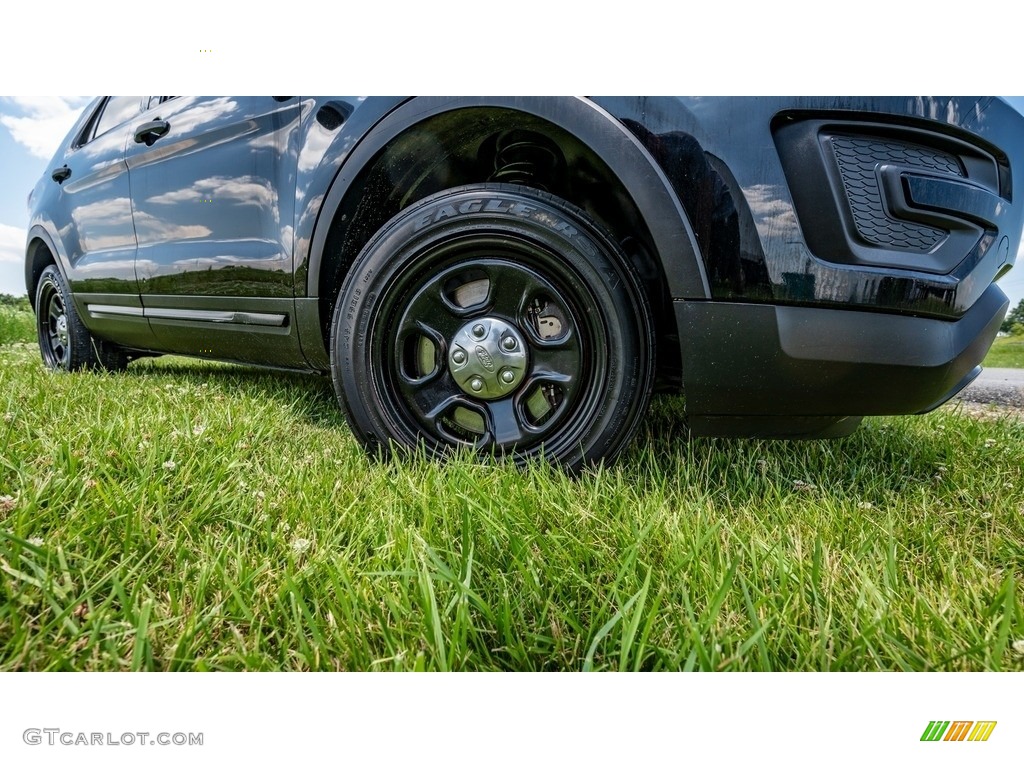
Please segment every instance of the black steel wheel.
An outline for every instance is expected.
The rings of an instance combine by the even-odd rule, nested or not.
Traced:
[[[432,196],[402,211],[374,236],[355,261],[340,292],[334,314],[331,345],[332,369],[336,391],[355,434],[370,450],[422,446],[435,456],[460,446],[522,460],[539,454],[570,469],[614,457],[628,441],[646,408],[653,377],[653,336],[650,310],[627,261],[614,239],[584,212],[555,197],[523,186],[491,184],[462,187]]]
[[[56,265],[50,265],[42,273],[37,287],[35,305],[38,342],[43,363],[47,368],[57,371],[73,371],[85,368],[102,368],[110,370],[123,370],[130,360],[124,350],[108,342],[94,339],[79,318],[66,283]]]

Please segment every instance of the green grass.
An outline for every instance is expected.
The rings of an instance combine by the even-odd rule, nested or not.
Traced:
[[[615,467],[570,479],[541,464],[523,470],[459,458],[443,465],[422,459],[379,463],[366,458],[345,426],[326,379],[171,359],[134,362],[126,374],[53,375],[42,370],[34,344],[0,346],[0,670],[401,669],[1018,670],[1024,668],[1024,475],[1024,423],[1003,418],[976,419],[947,408],[930,416],[868,420],[855,435],[842,441],[799,442],[687,439],[677,399],[658,400],[635,445]]]
[[[31,311],[27,307],[0,305],[0,345],[9,344],[17,342],[30,342],[36,339],[35,318]]]
[[[984,361],[985,367],[1024,368],[1024,335],[1014,335],[997,338]]]

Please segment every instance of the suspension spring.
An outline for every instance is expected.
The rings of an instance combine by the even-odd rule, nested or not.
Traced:
[[[557,146],[548,138],[538,133],[522,130],[511,130],[498,134],[495,145],[494,170],[488,181],[527,185],[547,191],[556,171],[563,163],[563,157]]]

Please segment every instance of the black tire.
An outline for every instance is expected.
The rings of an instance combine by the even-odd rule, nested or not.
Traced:
[[[61,273],[54,264],[44,268],[37,287],[35,304],[38,340],[42,359],[45,366],[56,371],[73,371],[84,369],[124,370],[130,359],[123,349],[109,342],[95,339],[82,323],[72,300],[70,291]]]
[[[350,269],[335,305],[331,342],[332,374],[336,393],[355,435],[372,453],[421,446],[438,457],[461,445],[522,461],[538,454],[570,470],[614,458],[628,442],[646,409],[653,380],[654,342],[650,308],[625,255],[612,237],[583,211],[556,197],[528,188],[501,183],[455,188],[420,201],[395,216],[367,244]]]

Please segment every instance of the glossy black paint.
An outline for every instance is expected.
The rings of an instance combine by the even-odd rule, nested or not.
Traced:
[[[352,259],[391,215],[442,189],[496,179],[538,186],[585,210],[613,231],[642,279],[657,322],[660,386],[687,386],[689,411],[709,423],[734,414],[746,417],[753,432],[777,417],[834,417],[919,410],[946,396],[979,361],[1000,302],[991,281],[1014,263],[1024,218],[1024,120],[1005,103],[993,98],[748,98],[330,97],[141,97],[138,114],[102,136],[83,141],[104,100],[89,105],[33,191],[25,278],[30,297],[46,263],[55,262],[70,285],[79,315],[95,335],[143,352],[174,352],[278,366],[328,369],[327,338],[335,295]],[[929,339],[941,327],[956,328],[956,344],[940,346],[899,380],[919,393],[911,398],[867,383],[904,365],[905,339]],[[528,164],[502,164],[502,141],[511,135],[535,148]],[[867,322],[872,332],[850,338],[835,323],[863,323],[867,314],[884,312],[893,322]],[[873,344],[890,351],[888,361],[860,352]]]
[[[32,298],[47,257],[58,265],[73,294],[80,316],[86,316],[84,301],[91,293],[106,296],[106,303],[136,309],[141,307],[138,282],[135,271],[136,240],[132,218],[131,191],[124,153],[131,124],[125,123],[79,146],[83,132],[88,132],[104,101],[101,97],[87,107],[49,166],[69,173],[61,180],[48,171],[33,189],[26,277]],[[116,337],[125,345],[143,348],[155,346],[155,339],[149,324],[136,314],[119,317],[98,317],[88,321],[90,329],[98,335]]]
[[[936,143],[966,143],[979,156],[1020,159],[1024,154],[1024,120],[1006,103],[994,98],[840,98],[660,99],[647,97],[596,100],[636,134],[662,165],[694,225],[715,299],[829,306],[857,306],[884,311],[920,313],[953,318],[961,316],[978,298],[1000,269],[1016,257],[1024,214],[1021,170],[1013,172],[1008,163],[994,171],[996,191],[1001,194],[1005,219],[1000,236],[963,250],[952,261],[962,266],[951,274],[929,274],[902,266],[897,269],[882,267],[887,254],[879,253],[875,264],[841,264],[832,249],[847,238],[830,221],[836,214],[815,135],[803,135],[791,142],[777,140],[781,132],[787,139],[793,125],[841,126],[882,125],[891,133],[907,130],[933,136]],[[794,156],[789,178],[779,155]],[[899,264],[902,254],[888,254],[890,263]],[[791,176],[811,176],[806,185]]]
[[[136,269],[146,305],[160,304],[164,295],[278,297],[291,297],[295,171],[297,155],[298,100],[282,103],[266,97],[180,97],[151,108],[136,119],[144,125],[165,121],[169,128],[151,144],[135,140],[127,144],[126,159],[132,186],[133,219],[137,242]]]
[[[181,97],[155,105],[141,115],[125,154],[132,185],[134,224],[137,242],[136,267],[142,301],[160,349],[185,354],[207,355],[294,366],[303,362],[294,330],[287,324],[253,322],[253,315],[291,315],[295,172],[298,152],[299,103],[295,98],[282,101],[266,97]],[[208,313],[226,309],[240,322],[204,320]]]

